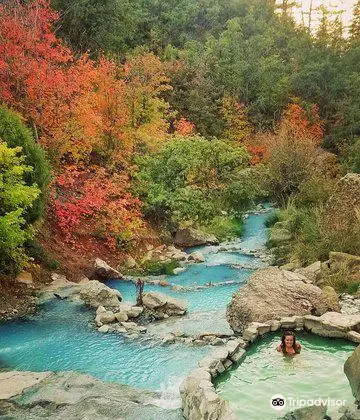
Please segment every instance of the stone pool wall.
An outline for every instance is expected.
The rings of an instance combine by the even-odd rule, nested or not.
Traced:
[[[360,343],[360,315],[348,315],[335,312],[328,312],[319,317],[310,315],[286,317],[264,323],[253,322],[244,331],[242,337],[230,341],[224,346],[213,351],[198,363],[198,368],[194,370],[185,378],[180,387],[183,415],[188,420],[236,420],[236,416],[232,413],[229,403],[223,399],[216,393],[213,381],[219,375],[230,369],[232,365],[240,362],[246,355],[246,348],[258,338],[267,333],[277,331],[281,329],[291,329],[297,331],[307,331],[323,337],[343,338],[356,343]]]

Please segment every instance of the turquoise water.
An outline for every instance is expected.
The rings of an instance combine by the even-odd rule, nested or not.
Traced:
[[[196,366],[197,362],[206,352],[206,348],[187,347],[176,345],[171,346],[171,352],[167,346],[154,341],[144,339],[136,340],[125,339],[119,334],[101,334],[92,326],[93,313],[82,305],[59,300],[54,300],[43,305],[38,315],[25,321],[18,320],[6,323],[0,327],[0,364],[12,369],[40,371],[49,370],[55,371],[72,370],[88,373],[103,380],[125,383],[130,385],[149,389],[160,390],[165,387],[178,385],[179,377]]]
[[[299,407],[300,399],[306,400],[320,398],[324,400],[328,398],[335,400],[346,400],[349,404],[354,402],[348,381],[343,371],[344,362],[354,349],[354,345],[344,340],[326,339],[305,333],[298,335],[297,339],[302,344],[302,350],[300,354],[295,356],[284,356],[276,351],[276,346],[280,341],[280,335],[271,335],[254,344],[249,350],[243,362],[235,368],[221,377],[217,386],[217,392],[225,399],[229,401],[233,410],[240,420],[274,420]],[[270,398],[276,394],[280,394],[286,397],[286,405],[283,411],[275,411],[270,405]],[[335,414],[340,407],[328,407],[328,414]]]
[[[142,388],[163,391],[164,399],[178,398],[178,386],[187,373],[197,366],[197,362],[209,352],[209,347],[195,347],[178,344],[168,346],[161,343],[161,335],[174,329],[194,334],[210,330],[230,332],[225,317],[226,306],[234,292],[245,282],[253,270],[265,264],[258,258],[241,254],[241,249],[262,249],[266,239],[264,224],[267,214],[251,216],[247,219],[243,238],[220,245],[229,250],[219,252],[219,246],[197,248],[207,257],[205,263],[190,265],[185,272],[175,276],[169,276],[165,281],[191,288],[184,291],[174,291],[169,287],[146,285],[144,291],[160,291],[188,301],[189,309],[187,316],[149,326],[151,333],[145,334],[138,339],[128,339],[118,334],[100,334],[92,324],[94,313],[83,305],[55,299],[40,306],[37,314],[26,319],[9,322],[0,325],[0,366],[10,369],[41,371],[50,370],[73,370],[90,374],[104,380],[119,382]],[[109,285],[120,290],[124,300],[135,301],[135,287],[133,283],[122,281],[109,281]],[[210,282],[215,286],[200,289],[195,288]],[[216,286],[217,283],[230,281],[235,283]]]
[[[181,291],[175,291],[168,287],[163,287],[150,284],[146,284],[144,288],[144,292],[154,291],[164,293],[173,297],[188,300],[189,311],[205,311],[223,307],[224,308],[231,298],[232,294],[243,284],[251,273],[251,271],[247,271],[239,285],[238,283],[216,287],[210,287],[202,289],[198,289]],[[120,291],[123,299],[127,301],[136,301],[136,292],[134,283],[119,281],[111,281],[106,284]]]
[[[245,283],[253,271],[265,265],[258,257],[246,255],[249,250],[263,251],[266,238],[264,224],[267,214],[249,216],[246,222],[243,238],[215,246],[197,247],[205,256],[206,262],[187,266],[187,270],[176,276],[168,276],[165,280],[172,285],[182,285],[186,290],[175,291],[170,287],[145,284],[145,291],[159,291],[188,301],[189,310],[186,316],[150,324],[147,333],[136,339],[125,338],[119,334],[101,334],[93,326],[94,311],[79,303],[54,299],[40,306],[36,315],[0,324],[0,369],[11,369],[41,371],[49,370],[56,371],[73,370],[90,374],[103,380],[123,383],[136,387],[160,391],[159,404],[168,407],[179,407],[178,389],[182,380],[210,350],[208,346],[194,347],[181,344],[163,345],[162,338],[168,333],[175,330],[194,335],[207,331],[231,333],[225,317],[226,306],[234,292]],[[326,341],[317,337],[300,337],[303,348],[301,355],[287,360],[273,350],[279,338],[271,336],[251,348],[244,363],[224,377],[218,388],[223,397],[230,401],[240,420],[271,420],[276,417],[269,404],[269,397],[277,392],[286,396],[314,397],[321,390],[321,396],[352,399],[347,379],[342,372],[342,365],[354,346],[340,341]],[[119,289],[125,301],[134,301],[136,294],[135,285],[131,282],[112,280],[107,285]]]

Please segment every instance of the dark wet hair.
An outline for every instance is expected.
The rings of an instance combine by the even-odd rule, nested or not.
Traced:
[[[298,347],[296,342],[296,338],[294,332],[290,330],[284,330],[282,335],[281,342],[281,348],[283,353],[287,355],[285,341],[286,336],[292,336],[293,338],[293,346],[292,346],[295,352],[296,353],[300,353],[300,351]]]

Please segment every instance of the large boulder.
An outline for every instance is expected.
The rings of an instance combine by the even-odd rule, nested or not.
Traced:
[[[255,272],[249,279],[248,283],[240,289],[233,295],[232,299],[227,308],[227,319],[232,329],[236,332],[241,332],[252,322],[264,322],[268,320],[295,315],[321,315],[327,311],[332,310],[337,310],[338,306],[335,309],[330,307],[329,303],[324,299],[320,288],[308,282],[307,278],[300,274],[280,269],[276,267],[269,267]]]
[[[218,240],[214,235],[208,234],[199,230],[189,227],[190,228],[181,229],[177,231],[174,239],[174,243],[178,246],[186,247],[190,247],[202,245],[215,245],[220,244]]]
[[[102,283],[96,280],[92,280],[81,286],[80,292],[80,296],[83,301],[89,306],[98,308],[100,306],[107,308],[118,308],[120,304],[122,298],[120,292],[114,289],[110,288]]]
[[[169,316],[176,315],[181,315],[185,314],[188,308],[187,302],[185,300],[177,299],[167,295],[160,293],[154,292],[144,293],[142,300],[143,306],[151,311],[160,313],[165,314]]]
[[[360,402],[360,344],[346,361],[344,367],[344,371],[348,379],[354,396],[357,401]]]
[[[104,261],[98,258],[96,258],[94,264],[94,277],[97,278],[104,280],[113,279],[123,279],[123,275],[120,272],[113,268]]]

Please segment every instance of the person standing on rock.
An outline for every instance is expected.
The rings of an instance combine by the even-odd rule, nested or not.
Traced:
[[[136,284],[137,296],[137,304],[138,306],[142,306],[142,302],[143,292],[145,282],[139,278],[138,279]]]
[[[297,344],[295,334],[291,331],[284,331],[281,340],[281,342],[276,348],[278,352],[283,352],[283,354],[299,354],[301,350],[301,346],[299,342]]]

